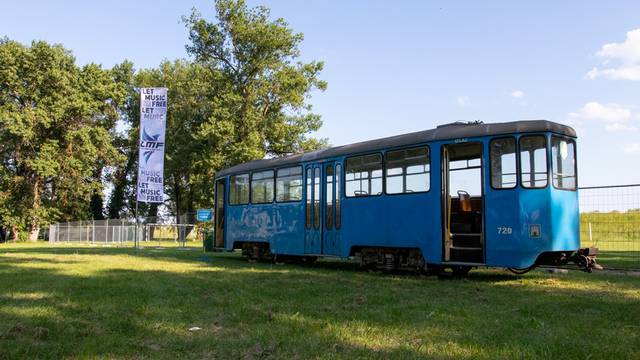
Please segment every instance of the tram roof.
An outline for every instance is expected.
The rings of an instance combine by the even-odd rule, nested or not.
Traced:
[[[459,122],[442,125],[432,129],[339,146],[314,151],[276,158],[255,160],[224,169],[217,173],[216,177],[262,169],[274,168],[333,157],[356,154],[441,140],[450,140],[462,138],[502,135],[520,133],[543,132],[551,132],[576,138],[576,133],[574,129],[568,126],[546,120],[522,120],[520,121],[493,123],[469,122]]]

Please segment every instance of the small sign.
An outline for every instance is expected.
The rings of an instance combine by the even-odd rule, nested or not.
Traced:
[[[539,238],[541,235],[541,226],[538,224],[530,224],[529,227],[529,233],[531,238]]]
[[[204,222],[211,221],[213,216],[213,210],[211,209],[198,209],[197,212],[197,221],[202,222]]]

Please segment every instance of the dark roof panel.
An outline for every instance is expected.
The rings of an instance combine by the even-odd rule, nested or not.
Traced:
[[[221,170],[217,173],[216,177],[224,176],[233,173],[245,172],[259,169],[281,167],[315,160],[379,150],[396,147],[441,140],[486,136],[492,136],[504,134],[534,132],[552,132],[576,138],[575,130],[568,126],[545,120],[525,120],[520,121],[497,123],[464,123],[460,122],[438,126],[434,129],[427,130],[367,141],[324,149],[311,152],[269,159],[263,159],[252,161]]]

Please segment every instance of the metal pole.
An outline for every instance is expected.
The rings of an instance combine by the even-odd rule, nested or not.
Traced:
[[[589,238],[590,242],[589,246],[593,246],[592,233],[592,225],[590,221],[589,223]]]
[[[92,244],[95,244],[95,220],[93,220],[92,223]]]
[[[134,244],[134,248],[138,249],[138,200],[136,199],[135,214],[135,231]],[[137,188],[138,184],[136,187],[136,198],[137,198]]]

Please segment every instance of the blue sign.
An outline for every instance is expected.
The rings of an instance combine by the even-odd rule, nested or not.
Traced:
[[[213,216],[213,210],[211,209],[198,209],[197,212],[197,221],[202,222],[204,222],[211,221]]]

